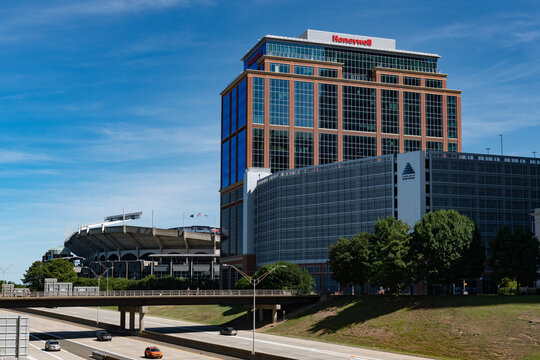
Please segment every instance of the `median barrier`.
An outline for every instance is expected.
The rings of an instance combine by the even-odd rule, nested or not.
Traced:
[[[107,353],[100,351],[93,351],[92,354],[92,358],[96,359],[97,360],[123,360],[119,358],[111,355]]]
[[[251,350],[241,349],[213,343],[206,342],[198,340],[183,338],[161,333],[146,330],[142,332],[126,330],[117,325],[101,322],[97,325],[95,320],[91,320],[68,315],[50,312],[33,308],[16,309],[23,312],[85,325],[109,330],[124,334],[135,335],[150,339],[172,344],[234,357],[238,357],[243,359],[258,360],[294,360],[294,358],[264,353],[256,353],[255,357],[251,357]],[[106,357],[105,360],[114,360],[114,357]],[[111,356],[106,354],[105,356]]]

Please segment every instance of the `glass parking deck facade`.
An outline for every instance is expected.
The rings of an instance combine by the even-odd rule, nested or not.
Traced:
[[[289,261],[300,265],[312,274],[318,289],[335,291],[338,286],[330,280],[331,271],[328,267],[328,248],[341,237],[349,238],[362,231],[372,232],[377,219],[392,216],[403,219],[412,227],[424,213],[444,209],[454,209],[477,222],[485,246],[502,227],[533,229],[531,212],[540,206],[540,159],[431,151],[426,154],[421,152],[389,155],[278,172],[259,180],[255,192],[256,209],[254,214],[256,259],[259,266],[279,261]],[[401,180],[404,166],[414,167],[415,177]],[[411,181],[419,191],[408,198]],[[482,292],[490,292],[489,282],[485,282]],[[422,209],[416,213],[411,217],[413,209]],[[419,160],[413,163],[410,159],[415,157]]]
[[[479,227],[483,239],[486,243],[495,237],[500,228],[507,226],[512,229],[519,228],[526,228],[532,230],[531,211],[540,206],[540,159],[478,154],[429,152],[428,159],[430,178],[430,189],[429,196],[431,212],[442,209],[454,209],[474,220]]]
[[[244,171],[250,168],[264,168],[276,172],[418,150],[437,149],[447,151],[461,151],[461,91],[447,88],[447,75],[439,73],[437,66],[438,55],[395,49],[395,40],[329,33],[310,30],[298,38],[289,38],[266,35],[244,56],[244,71],[222,91],[221,178],[221,208],[222,254],[227,262],[242,267],[249,273],[255,270],[255,253],[246,253],[246,243],[254,241],[245,233],[246,211],[244,205],[245,184]],[[250,256],[249,265],[246,256]]]

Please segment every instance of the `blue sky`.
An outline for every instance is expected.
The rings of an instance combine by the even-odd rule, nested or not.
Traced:
[[[101,221],[104,216],[132,211],[144,211],[139,225],[150,225],[152,208],[155,212],[155,226],[168,227],[181,225],[183,214],[200,213],[209,215],[197,222],[212,225],[218,218],[220,103],[219,92],[242,71],[241,57],[265,34],[299,36],[306,28],[397,39],[398,49],[436,53],[440,55],[439,69],[448,75],[448,88],[463,90],[462,103],[463,150],[467,152],[500,152],[499,132],[504,134],[504,153],[527,156],[540,149],[540,6],[537,1],[331,1],[225,1],[155,0],[35,1],[4,0],[0,15],[0,268],[10,266],[5,279],[18,281],[29,265],[51,247],[63,244],[65,237],[79,225]]]

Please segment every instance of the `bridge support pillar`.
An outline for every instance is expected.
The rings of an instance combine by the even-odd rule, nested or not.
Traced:
[[[263,310],[264,312],[263,308],[258,308],[259,316],[259,320],[260,322],[264,320],[264,314]]]
[[[121,317],[120,321],[120,325],[124,330],[126,327],[125,315],[127,311],[129,314],[129,330],[135,330],[135,313],[139,313],[139,326],[138,328],[139,332],[144,331],[145,327],[144,322],[144,314],[149,311],[147,306],[119,306],[118,310],[120,311],[120,315]]]
[[[135,330],[135,311],[130,311],[129,314],[129,330]]]
[[[126,312],[124,311],[120,311],[120,327],[123,329],[127,328],[126,327]]]

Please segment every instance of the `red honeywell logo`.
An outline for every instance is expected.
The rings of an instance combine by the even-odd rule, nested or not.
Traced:
[[[332,37],[332,41],[334,42],[347,44],[356,45],[368,46],[372,46],[372,40],[370,39],[365,40],[341,37],[334,35]]]

